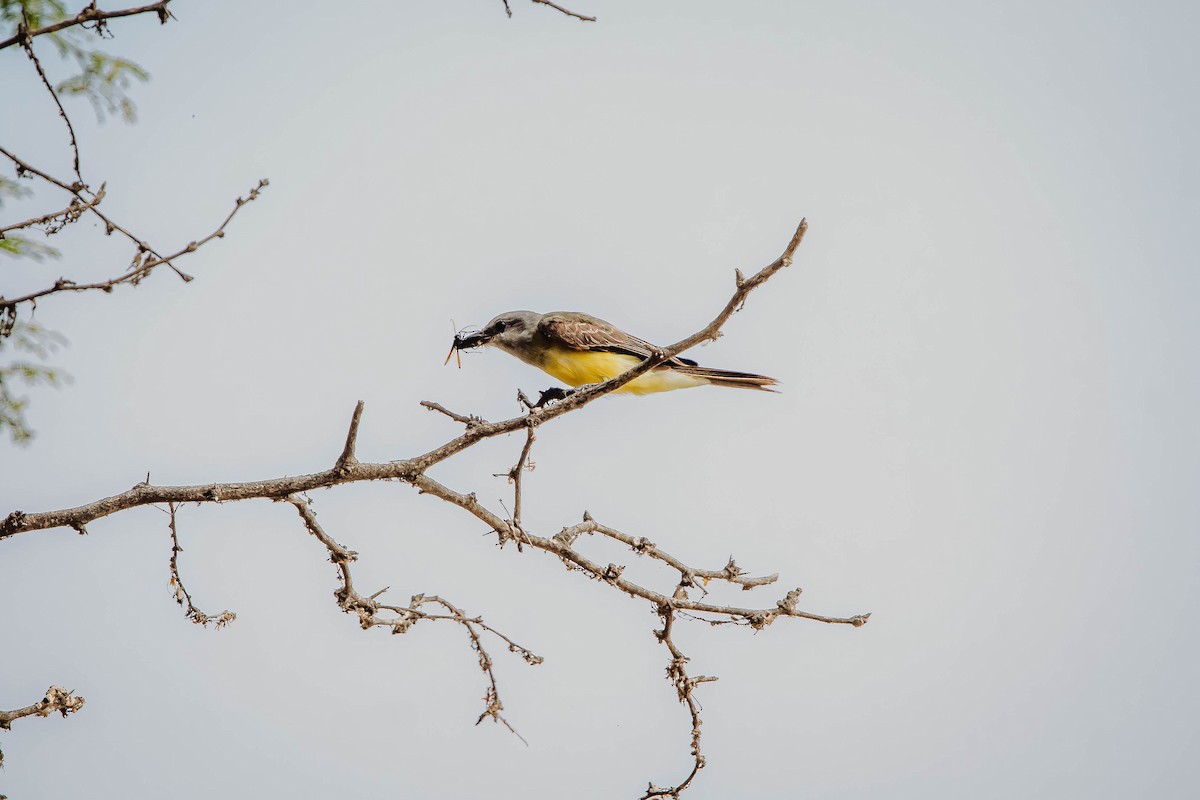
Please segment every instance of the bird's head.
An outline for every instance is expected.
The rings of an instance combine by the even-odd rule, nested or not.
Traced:
[[[460,350],[467,350],[486,345],[491,345],[510,351],[517,348],[534,334],[542,315],[531,311],[512,311],[498,315],[477,332],[460,331],[454,338],[450,355]]]

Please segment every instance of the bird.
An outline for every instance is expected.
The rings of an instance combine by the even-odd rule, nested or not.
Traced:
[[[553,312],[544,314],[521,310],[499,314],[478,332],[457,332],[445,363],[458,352],[488,345],[504,351],[573,387],[600,382],[616,377],[650,357],[657,348],[603,320],[582,312]],[[704,367],[689,359],[674,357],[618,388],[614,392],[640,395],[706,385],[751,389],[774,392],[770,387],[778,384],[777,379],[757,374]]]

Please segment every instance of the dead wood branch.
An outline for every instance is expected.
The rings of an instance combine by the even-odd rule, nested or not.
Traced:
[[[28,706],[10,711],[0,710],[0,730],[10,730],[12,721],[31,716],[46,717],[56,712],[65,717],[80,710],[85,704],[85,699],[81,696],[74,695],[72,690],[66,690],[57,686],[50,686],[45,695],[40,701]],[[0,768],[3,768],[3,754],[0,750]]]

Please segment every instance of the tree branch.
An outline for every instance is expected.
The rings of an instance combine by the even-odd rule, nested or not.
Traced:
[[[60,211],[53,212],[29,219],[22,222],[0,227],[0,237],[9,232],[37,226],[55,222],[59,223],[56,229],[60,229],[64,225],[78,220],[82,214],[101,202],[105,195],[105,188],[103,184],[90,200],[82,201],[77,197],[73,197],[68,207]],[[22,301],[14,299],[14,303]]]
[[[672,638],[672,630],[676,613],[670,608],[660,607],[658,611],[663,623],[663,629],[654,631],[655,636],[669,651],[671,658],[666,671],[667,677],[675,686],[679,701],[687,706],[691,722],[691,740],[690,753],[693,758],[693,767],[683,781],[669,788],[657,787],[651,782],[641,800],[649,800],[656,797],[666,797],[675,800],[689,786],[706,763],[701,751],[701,728],[700,707],[694,695],[694,689],[700,683],[717,681],[717,677],[701,675],[691,679],[686,670],[686,665],[689,660],[676,645]]]
[[[597,18],[584,15],[571,11],[548,0],[530,0],[534,3],[548,6],[567,16],[575,18],[582,21],[591,22],[595,22]],[[513,15],[509,0],[502,0],[507,18],[512,18]]]
[[[61,713],[63,717],[80,710],[85,705],[85,699],[81,696],[75,696],[72,691],[56,686],[50,686],[43,699],[31,705],[11,711],[0,710],[0,730],[10,730],[12,722],[18,719],[31,716],[46,717],[55,712]],[[3,767],[3,753],[0,751],[0,767]]]
[[[161,24],[165,24],[171,15],[167,8],[170,0],[166,0],[139,7],[128,8],[114,11],[104,11],[98,8],[94,0],[75,16],[37,29],[20,31],[11,37],[0,41],[0,50],[40,36],[57,32],[75,26],[91,22],[103,24],[106,20],[155,12]]]
[[[179,543],[177,527],[177,505],[168,504],[170,538],[172,543],[171,554],[169,562],[170,576],[170,584],[174,591],[174,599],[185,611],[186,617],[194,623],[206,627],[211,621],[218,630],[234,621],[237,617],[233,611],[225,610],[216,616],[209,615],[196,607],[180,576],[178,566],[178,554],[184,550]]]
[[[625,544],[634,552],[658,560],[679,571],[681,576],[680,585],[686,588],[698,587],[697,579],[705,583],[711,580],[718,580],[741,586],[744,591],[777,582],[778,574],[759,577],[748,577],[737,565],[732,556],[723,570],[706,570],[692,568],[660,549],[646,537],[637,538],[600,524],[586,514],[584,522],[564,529],[555,538],[570,544],[582,533],[592,534],[597,533]]]
[[[542,663],[544,659],[488,625],[479,617],[469,617],[453,604],[437,596],[413,595],[407,608],[380,603],[376,599],[387,590],[387,587],[366,598],[354,588],[350,567],[358,554],[344,547],[326,533],[319,524],[308,500],[292,495],[283,499],[296,508],[308,532],[325,546],[340,575],[341,585],[334,593],[338,605],[344,612],[356,615],[363,630],[379,627],[389,628],[393,634],[404,634],[417,622],[423,620],[452,621],[462,626],[468,634],[472,650],[477,653],[479,665],[488,682],[485,694],[485,709],[476,721],[477,725],[487,718],[491,718],[525,741],[500,712],[503,708],[491,658],[483,644],[480,632],[490,633],[506,643],[510,652],[519,654],[531,667]],[[448,615],[430,614],[419,609],[426,604],[436,604],[448,611]],[[392,617],[380,617],[380,611],[391,613]]]
[[[545,5],[558,11],[565,15],[575,18],[582,21],[591,22],[595,22],[597,17],[588,16],[569,10],[549,0],[531,0],[536,4]]]
[[[73,195],[78,204],[78,208],[92,213],[102,221],[108,234],[119,232],[133,243],[136,249],[129,268],[122,274],[104,281],[80,283],[61,277],[52,286],[14,298],[0,297],[0,310],[15,308],[21,303],[33,302],[42,297],[61,292],[77,292],[95,290],[110,292],[117,286],[123,284],[137,285],[157,267],[165,264],[186,282],[193,278],[179,270],[172,261],[194,252],[212,240],[224,237],[226,228],[244,205],[255,200],[270,182],[263,178],[243,197],[236,198],[233,208],[216,229],[202,238],[191,242],[170,255],[162,255],[145,241],[111,219],[97,208],[104,195],[104,187],[94,193],[81,181],[69,184],[27,163],[0,145],[0,153],[16,164],[18,175],[32,174]],[[39,220],[60,215],[64,212],[45,216],[34,219]],[[31,222],[21,223],[18,228],[39,222]],[[15,229],[10,225],[5,231]]]
[[[685,596],[668,596],[622,578],[624,567],[613,564],[601,566],[573,548],[574,537],[578,535],[577,528],[595,523],[589,520],[582,525],[565,528],[554,537],[547,538],[527,533],[523,541],[531,547],[557,556],[569,567],[577,568],[591,577],[608,583],[631,597],[647,600],[656,606],[665,605],[674,609],[731,617],[757,629],[763,629],[780,617],[795,617],[832,624],[848,624],[858,628],[867,623],[870,614],[862,614],[849,617],[830,617],[797,610],[796,602],[802,590],[796,588],[772,607],[759,609],[720,605],[689,599]],[[474,494],[461,494],[421,473],[410,481],[420,492],[434,495],[471,513],[499,534],[502,540],[514,539],[511,523],[480,504]],[[685,567],[686,571],[696,574],[701,571]]]
[[[465,424],[469,429],[483,422],[482,418],[472,415],[463,415],[452,411],[435,402],[427,401],[421,401],[420,405],[430,410],[436,411],[444,415],[457,422]]]
[[[67,129],[73,154],[73,168],[79,183],[83,183],[81,172],[79,147],[76,135],[70,119],[62,104],[60,99],[46,75],[41,64],[32,47],[32,38],[23,24],[17,34],[26,33],[20,42],[27,56],[33,64],[42,83],[52,98],[58,110],[59,115],[63,119]]]
[[[523,498],[522,491],[522,475],[527,470],[533,471],[534,466],[529,457],[533,444],[536,439],[534,427],[530,424],[527,428],[526,439],[517,461],[507,474],[508,480],[514,486],[513,499],[513,509],[510,521],[512,527],[518,534],[517,544],[518,550],[522,551],[522,542],[528,540],[521,523],[521,515]]]

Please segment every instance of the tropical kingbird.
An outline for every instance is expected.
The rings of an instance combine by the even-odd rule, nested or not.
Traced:
[[[601,382],[617,376],[647,359],[656,348],[645,341],[622,331],[604,320],[580,312],[555,312],[544,314],[528,311],[512,311],[497,316],[478,332],[456,334],[447,362],[456,351],[487,345],[496,347],[572,386]],[[778,383],[775,379],[755,374],[702,367],[690,359],[675,357],[618,388],[615,392],[645,394],[704,385],[710,385],[776,391],[767,387]]]

